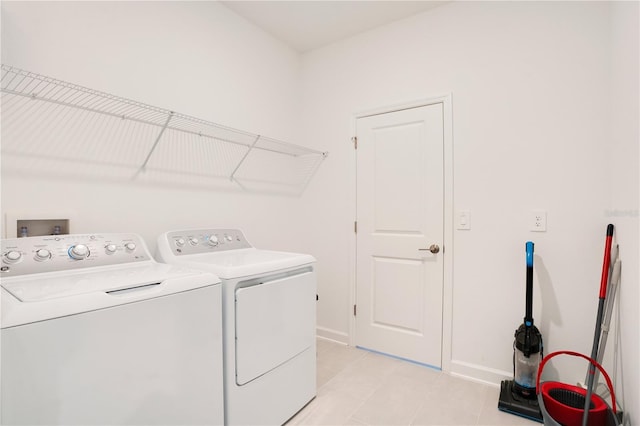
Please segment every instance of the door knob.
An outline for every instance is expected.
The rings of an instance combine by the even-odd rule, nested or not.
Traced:
[[[436,254],[440,251],[440,247],[436,244],[432,244],[429,248],[421,248],[418,250],[423,251],[427,251],[427,250],[434,254]]]

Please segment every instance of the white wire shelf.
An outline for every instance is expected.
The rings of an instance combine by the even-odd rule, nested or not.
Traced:
[[[123,180],[170,185],[183,185],[284,193],[298,195],[303,192],[327,153],[236,129],[51,78],[3,64],[1,80],[2,102],[2,171],[9,172],[100,179]]]

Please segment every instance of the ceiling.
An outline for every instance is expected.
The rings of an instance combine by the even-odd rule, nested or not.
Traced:
[[[221,1],[224,5],[273,36],[301,53],[306,52],[371,29],[439,6],[447,1],[334,1],[330,0],[296,1]]]

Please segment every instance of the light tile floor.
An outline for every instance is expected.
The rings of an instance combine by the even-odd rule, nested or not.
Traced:
[[[318,396],[288,422],[286,426],[301,425],[517,425],[534,426],[538,423],[502,412],[497,409],[499,389],[459,378],[422,366],[347,346],[324,339],[318,339],[317,348],[318,357],[317,374]]]

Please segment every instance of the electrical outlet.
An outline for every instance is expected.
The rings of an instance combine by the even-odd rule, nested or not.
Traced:
[[[544,210],[533,210],[531,212],[530,227],[530,231],[537,232],[546,232],[547,228],[547,212]]]

